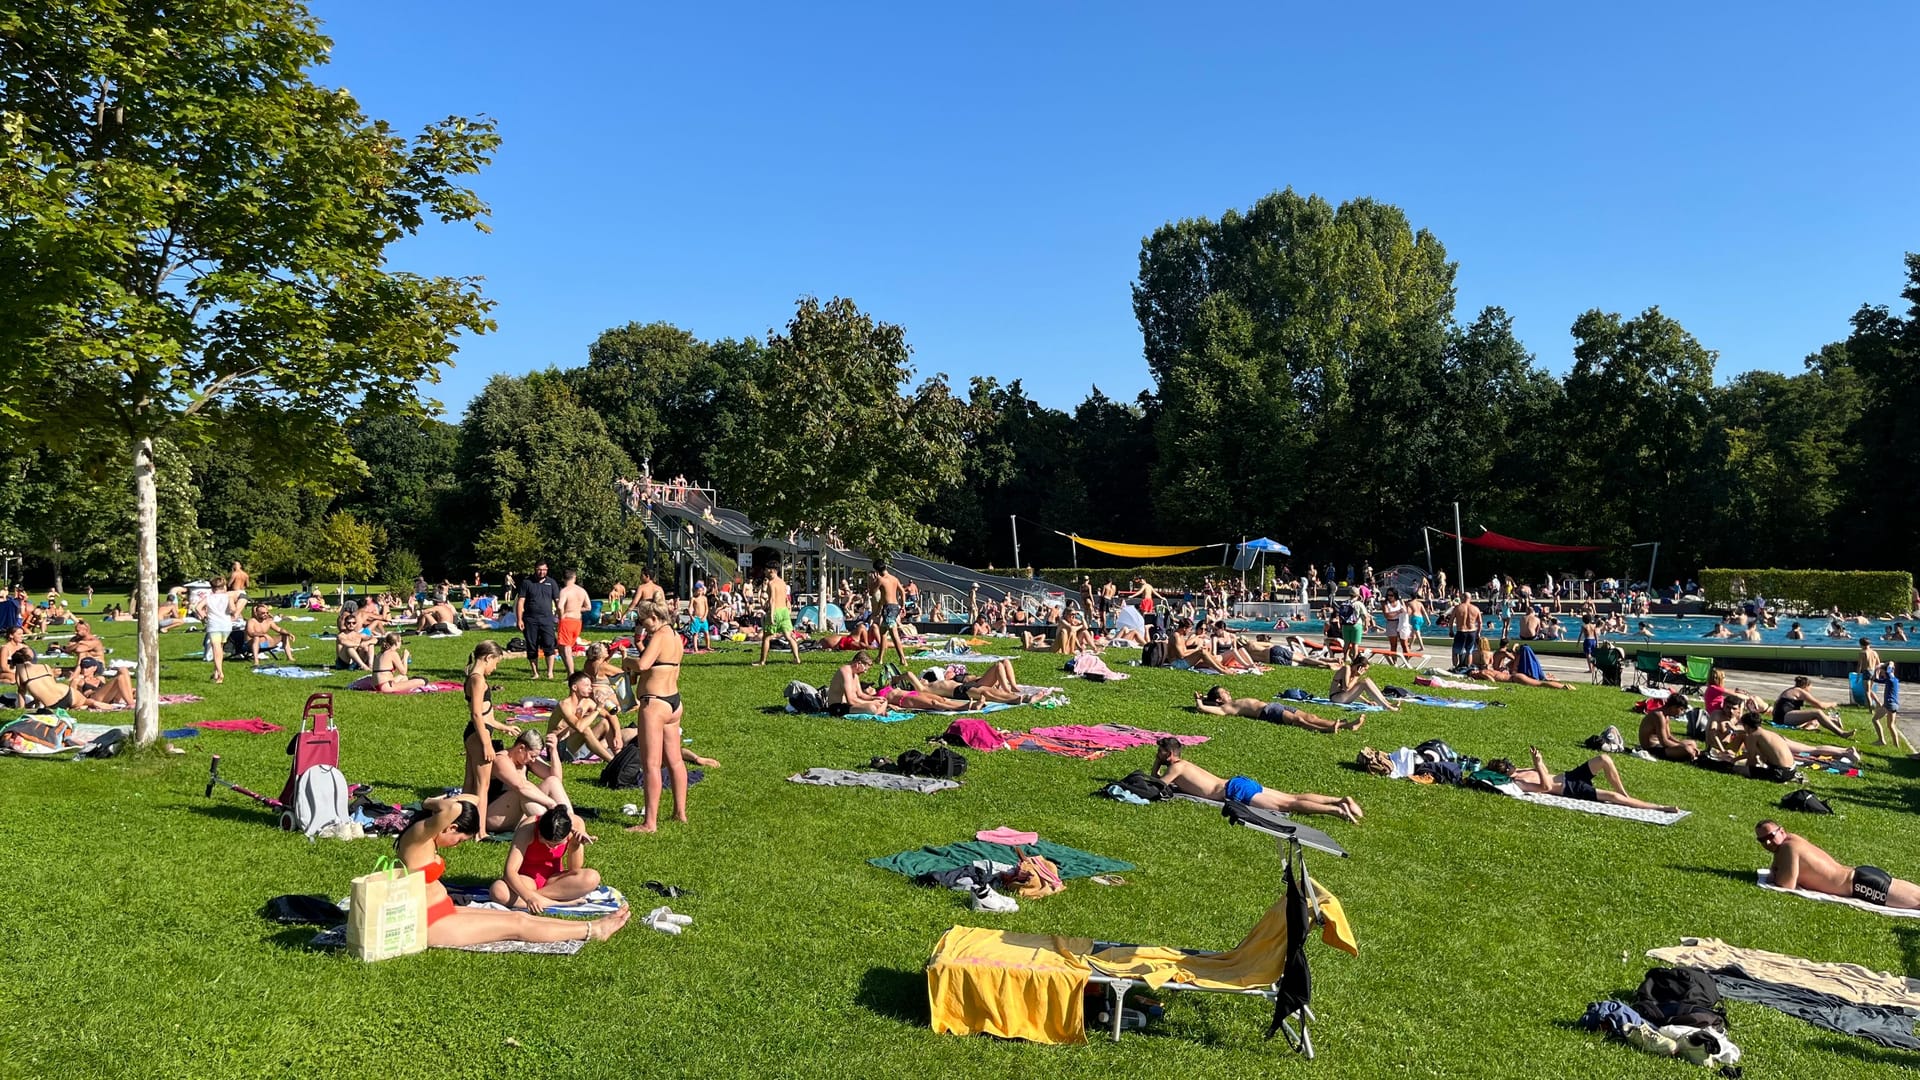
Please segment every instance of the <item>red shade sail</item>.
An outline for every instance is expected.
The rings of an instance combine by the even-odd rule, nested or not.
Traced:
[[[1543,543],[1510,537],[1490,531],[1484,531],[1481,535],[1474,537],[1457,537],[1467,544],[1486,549],[1514,553],[1576,553],[1603,550],[1603,546],[1591,545],[1560,545]],[[1442,534],[1451,537],[1455,537],[1451,532]]]

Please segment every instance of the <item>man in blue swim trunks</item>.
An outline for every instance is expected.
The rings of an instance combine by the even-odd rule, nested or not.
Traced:
[[[1169,736],[1158,741],[1153,774],[1182,793],[1217,802],[1239,802],[1256,808],[1288,813],[1334,815],[1355,823],[1364,816],[1357,802],[1350,797],[1333,797],[1309,793],[1294,794],[1266,789],[1256,781],[1242,775],[1224,779],[1182,758],[1182,746],[1177,738]]]
[[[902,609],[904,589],[899,579],[893,575],[884,560],[876,560],[868,586],[872,609],[876,614],[875,626],[881,637],[877,662],[884,665],[888,646],[892,645],[902,666],[906,666],[903,642],[899,631]]]

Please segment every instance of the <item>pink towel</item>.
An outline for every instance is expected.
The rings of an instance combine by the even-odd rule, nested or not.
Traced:
[[[1038,834],[1033,832],[1022,832],[1003,826],[993,830],[983,830],[976,833],[976,840],[1012,846],[1030,845],[1038,841]]]
[[[209,730],[220,730],[250,733],[270,733],[285,730],[280,726],[255,717],[245,719],[201,721],[194,726]]]
[[[1103,724],[1095,726],[1063,725],[1033,729],[1029,734],[1112,750],[1121,750],[1154,744],[1171,733],[1152,731],[1122,725]],[[1196,735],[1172,735],[1184,746],[1197,745],[1208,741],[1208,737]]]
[[[949,741],[957,738],[968,748],[984,751],[993,751],[1006,748],[1011,735],[997,730],[984,720],[967,718],[953,720],[943,737]]]
[[[161,705],[202,702],[204,698],[198,695],[190,694],[162,694],[158,700]]]

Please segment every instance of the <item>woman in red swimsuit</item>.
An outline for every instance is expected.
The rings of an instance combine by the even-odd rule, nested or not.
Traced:
[[[593,892],[602,884],[598,871],[584,866],[584,846],[596,839],[578,827],[567,805],[551,807],[537,819],[525,822],[517,828],[501,879],[493,882],[489,892],[495,902],[539,914],[552,903],[576,900]]]
[[[479,828],[479,807],[470,795],[426,799],[396,841],[397,857],[410,870],[420,870],[426,877],[428,945],[438,947],[454,947],[500,941],[552,942],[570,940],[604,940],[623,927],[632,913],[625,906],[613,914],[590,920],[546,918],[520,911],[503,911],[456,906],[440,881],[446,864],[437,851],[474,838]]]

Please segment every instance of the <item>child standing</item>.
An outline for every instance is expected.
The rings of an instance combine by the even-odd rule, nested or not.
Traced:
[[[1876,733],[1876,745],[1891,745],[1913,751],[1913,747],[1904,737],[1897,727],[1900,683],[1895,664],[1892,660],[1884,660],[1875,668],[1871,680],[1881,688],[1879,699],[1874,705],[1872,720]],[[1883,717],[1887,723],[1884,731],[1881,725]]]

